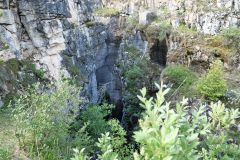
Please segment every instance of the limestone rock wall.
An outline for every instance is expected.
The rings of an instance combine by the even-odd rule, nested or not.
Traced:
[[[136,13],[140,13],[140,15],[145,11],[152,11],[156,13],[156,15],[168,14],[171,20],[174,27],[178,26],[180,22],[185,22],[185,23],[196,27],[200,32],[213,35],[218,33],[222,28],[227,28],[233,26],[240,26],[240,0],[142,0],[120,1],[122,2],[114,1],[104,0],[104,5],[112,7],[116,7],[120,9],[123,13],[132,14]],[[147,17],[143,16],[139,20],[140,22]]]
[[[9,50],[6,52],[0,54],[3,59],[7,59],[9,57],[15,57],[21,59],[32,58],[35,62],[44,67],[51,77],[58,79],[60,75],[61,64],[62,58],[60,54],[63,51],[69,48],[68,43],[65,38],[70,34],[75,34],[86,19],[91,18],[91,9],[87,8],[92,4],[102,4],[97,1],[86,1],[85,6],[80,4],[84,2],[70,0],[66,1],[60,0],[55,1],[49,0],[29,0],[31,1],[22,0],[14,1],[4,0],[1,2],[1,8],[2,15],[0,19],[1,40],[9,45]],[[82,16],[87,15],[89,16]]]
[[[61,74],[67,75],[70,71],[75,71],[84,74],[85,79],[83,81],[86,91],[92,102],[97,102],[100,97],[99,87],[106,91],[112,101],[117,102],[121,99],[121,79],[115,66],[117,58],[122,52],[122,48],[127,44],[131,44],[135,46],[144,53],[147,54],[155,44],[151,44],[139,31],[135,30],[126,33],[125,30],[128,24],[127,18],[138,16],[138,21],[142,24],[149,24],[154,16],[161,16],[165,13],[171,21],[174,28],[183,22],[190,26],[196,27],[199,32],[213,35],[218,33],[223,28],[227,28],[231,26],[239,26],[240,20],[239,14],[240,4],[240,0],[219,0],[215,1],[211,0],[125,0],[118,1],[114,0],[0,0],[0,46],[5,46],[4,50],[0,51],[0,59],[5,61],[12,58],[23,59],[31,59],[41,68],[45,70],[49,78],[59,79]],[[107,8],[115,8],[121,13],[116,16],[100,16],[95,14],[95,10],[102,7]],[[160,49],[162,45],[159,43]]]

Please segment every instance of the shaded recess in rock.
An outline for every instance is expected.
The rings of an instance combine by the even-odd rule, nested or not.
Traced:
[[[119,44],[120,44],[119,40],[111,41],[110,39],[106,39],[107,48],[106,52],[108,53],[104,61],[104,65],[96,69],[96,76],[97,86],[105,88],[104,95],[105,93],[105,98],[106,98],[112,103],[116,106],[112,113],[112,117],[117,118],[121,121],[123,105],[122,100],[122,85],[121,78],[115,68],[115,64],[118,57]]]
[[[162,66],[165,66],[167,61],[167,56],[168,48],[167,44],[166,39],[165,39],[161,41],[159,39],[155,39],[151,42],[154,44],[150,47],[150,57],[153,62],[157,63]]]

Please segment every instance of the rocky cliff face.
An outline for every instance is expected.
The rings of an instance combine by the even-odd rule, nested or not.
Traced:
[[[9,46],[9,47],[0,53],[1,59],[6,60],[11,58],[24,59],[31,59],[48,73],[49,76],[55,79],[59,79],[61,74],[66,73],[65,68],[67,68],[71,71],[80,72],[80,70],[85,73],[89,87],[88,91],[93,102],[97,102],[98,98],[97,87],[98,84],[106,83],[110,83],[108,86],[112,96],[111,99],[118,100],[121,92],[117,91],[122,88],[116,79],[113,67],[118,51],[118,42],[112,34],[111,36],[111,31],[107,29],[107,25],[101,23],[97,23],[92,27],[87,27],[86,22],[94,20],[93,19],[92,13],[95,7],[101,7],[102,3],[99,1],[79,1],[75,1],[71,0],[67,1],[36,0],[28,1],[23,0],[13,1],[4,0],[0,2],[1,10],[0,26],[1,34],[1,39],[3,43]]]
[[[49,78],[59,79],[61,74],[73,74],[81,77],[87,92],[91,101],[95,103],[99,101],[100,90],[107,93],[111,101],[118,103],[121,107],[122,89],[122,85],[121,78],[115,65],[119,56],[123,57],[124,46],[129,45],[133,45],[145,54],[150,53],[150,58],[154,61],[162,65],[166,65],[166,55],[168,51],[179,47],[179,42],[174,37],[168,42],[166,37],[161,41],[145,35],[138,29],[129,27],[128,19],[135,18],[140,25],[146,25],[151,24],[155,17],[165,17],[170,20],[173,27],[178,27],[181,23],[185,23],[190,28],[196,28],[199,32],[212,35],[216,34],[223,28],[240,25],[240,0],[219,0],[215,1],[211,0],[143,0],[124,0],[120,1],[110,0],[0,0],[0,31],[1,45],[6,47],[0,53],[0,58],[5,61],[12,58],[23,59],[30,59],[38,65],[38,68],[43,68],[46,72]],[[115,13],[108,14],[102,13],[96,14],[97,8],[115,8]]]

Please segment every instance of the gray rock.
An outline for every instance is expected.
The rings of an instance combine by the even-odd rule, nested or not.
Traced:
[[[156,17],[156,14],[154,12],[148,11],[142,11],[144,12],[140,12],[139,15],[139,24],[143,25],[147,25],[151,23]]]
[[[14,15],[13,14],[11,10],[0,10],[0,25],[5,25],[3,24],[7,25],[11,25],[15,23]]]
[[[160,63],[166,63],[163,57],[167,51],[166,44],[161,42],[150,44],[141,32],[133,31],[125,33],[122,31],[127,24],[127,17],[130,13],[134,17],[138,17],[139,24],[148,25],[153,21],[156,15],[160,15],[159,11],[170,10],[171,21],[174,27],[177,27],[181,22],[185,22],[187,25],[196,26],[198,31],[213,35],[218,33],[221,29],[233,26],[239,26],[240,21],[239,18],[239,0],[233,0],[229,1],[223,0],[217,0],[217,11],[207,10],[201,10],[197,5],[196,0],[187,0],[183,1],[175,0],[144,0],[117,1],[87,0],[20,0],[16,1],[0,0],[0,6],[2,13],[0,17],[0,37],[10,48],[5,52],[0,52],[0,58],[6,60],[15,57],[19,59],[26,59],[31,56],[36,63],[47,71],[49,77],[59,80],[61,72],[65,73],[67,67],[63,63],[65,56],[72,60],[66,65],[76,65],[88,78],[85,83],[86,92],[91,102],[95,103],[101,99],[101,91],[99,90],[103,85],[107,88],[104,94],[108,94],[111,101],[119,104],[122,97],[122,84],[119,72],[115,67],[119,55],[121,55],[126,45],[132,45],[145,54],[150,52],[153,58]],[[103,6],[116,8],[122,13],[120,16],[108,18],[100,17],[96,17],[94,13],[96,9]],[[195,58],[204,61],[208,59],[203,53],[198,53]],[[169,43],[170,48],[175,49],[179,46],[177,40]],[[214,4],[206,3],[206,7],[211,8]]]
[[[4,105],[4,104],[2,100],[0,100],[0,110]]]

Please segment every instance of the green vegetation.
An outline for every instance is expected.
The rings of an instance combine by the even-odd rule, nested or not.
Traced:
[[[240,28],[234,27],[230,27],[232,28],[224,29],[222,30],[220,34],[220,35],[229,39],[233,41],[238,40],[240,39]]]
[[[113,107],[112,105],[107,104],[104,104],[100,105],[91,105],[81,112],[80,119],[75,123],[75,127],[73,128],[77,129],[80,126],[84,126],[84,131],[77,135],[74,141],[78,143],[73,144],[77,148],[81,148],[79,149],[85,148],[84,151],[87,155],[89,155],[93,154],[95,150],[98,150],[99,146],[100,145],[94,142],[98,141],[99,137],[103,136],[103,133],[109,133],[111,134],[107,136],[112,139],[109,142],[109,143],[114,151],[118,152],[120,158],[124,160],[131,156],[131,151],[130,153],[131,147],[127,145],[126,146],[127,141],[125,137],[126,137],[126,132],[121,126],[118,120],[113,119],[111,120],[107,120],[106,118],[110,113],[110,112]],[[87,133],[88,137],[88,145],[84,144],[80,141],[78,139],[82,140],[82,138],[80,138],[84,132]],[[81,144],[81,146],[78,145]]]
[[[224,62],[228,62],[228,63],[232,61],[232,57],[236,55],[240,49],[239,47],[240,45],[240,29],[236,27],[230,27],[232,28],[224,29],[220,32],[220,34],[213,36],[207,36],[204,38],[207,43],[205,46],[207,47],[205,48],[211,52],[209,53],[211,53],[217,57],[223,58]]]
[[[14,108],[14,116],[16,123],[16,134],[20,147],[27,152],[27,156],[31,158],[45,159],[49,159],[53,160],[58,159],[69,159],[73,153],[73,148],[79,148],[74,150],[79,154],[78,149],[85,148],[84,153],[88,156],[95,154],[98,150],[105,151],[109,150],[109,147],[105,145],[105,141],[109,139],[110,146],[114,151],[118,152],[118,157],[124,160],[124,159],[132,156],[131,146],[127,145],[126,134],[125,130],[121,126],[117,119],[108,120],[107,118],[113,106],[108,104],[96,105],[91,105],[81,111],[80,115],[78,115],[78,107],[81,101],[79,94],[80,89],[74,85],[70,84],[69,81],[63,81],[54,86],[45,86],[45,87],[37,85],[33,88],[30,88],[23,92],[20,97],[16,99],[14,103],[10,103],[9,108]],[[102,158],[107,160],[108,152],[105,154],[101,154]],[[46,87],[49,88],[49,92],[41,89]],[[110,132],[106,138],[105,133]],[[99,140],[99,144],[95,142]],[[100,136],[103,140],[101,142]]]
[[[192,34],[196,34],[197,33],[197,29],[193,27],[194,28],[190,28],[185,25],[187,24],[180,24],[180,26],[176,29],[181,33]]]
[[[127,20],[127,24],[128,24],[132,27],[136,27],[139,23],[139,21],[137,16],[129,16]]]
[[[172,98],[173,96],[182,97],[180,96],[194,97],[198,96],[198,93],[195,86],[195,82],[196,82],[198,78],[196,74],[197,73],[195,73],[187,67],[182,65],[169,65],[163,70],[162,75],[162,80],[163,78],[164,82],[168,82],[172,87],[171,95],[172,94],[170,98]]]
[[[18,97],[18,94],[16,93],[11,92],[7,94],[6,94],[4,98],[3,99],[4,106],[2,107],[7,107],[14,99]]]
[[[34,74],[34,77],[35,75],[37,79],[38,78],[42,80],[43,78],[44,80],[44,71],[41,69],[37,69],[36,67],[36,63],[35,65],[32,61],[26,60],[22,60],[20,61],[14,58],[13,59],[9,59],[9,60],[5,62],[3,61],[0,62],[0,67],[4,67],[5,68],[10,72],[11,72],[15,75],[17,75],[18,72],[22,71],[26,73],[30,73]]]
[[[0,160],[11,160],[11,156],[12,156],[10,152],[6,149],[2,148],[0,148]],[[1,15],[0,14],[0,16],[1,16]]]
[[[3,15],[3,11],[1,9],[0,11],[0,17],[4,16]]]
[[[124,61],[120,63],[120,67],[122,70],[122,76],[124,77],[126,84],[125,82],[124,93],[124,99],[126,102],[126,106],[124,109],[124,115],[123,119],[124,123],[124,129],[125,127],[130,135],[132,131],[137,125],[137,120],[140,116],[143,110],[139,105],[139,101],[135,95],[137,95],[142,87],[146,86],[150,91],[154,90],[155,89],[151,86],[154,82],[158,82],[160,79],[160,72],[161,74],[160,67],[156,64],[154,64],[144,55],[135,47],[130,45],[125,47],[125,53],[127,57],[127,61]]]
[[[81,70],[79,65],[73,63],[72,57],[66,55],[62,55],[63,57],[63,63],[69,73],[73,78],[69,79],[69,80],[73,81],[71,82],[79,86],[80,86],[81,83],[86,80],[86,78],[82,71],[83,70]],[[85,61],[81,62],[84,63],[84,62]]]
[[[240,28],[234,27],[233,27],[226,29],[222,30],[222,33],[221,31],[220,36],[224,37],[225,38],[229,41],[230,45],[231,45],[237,49],[238,50],[240,50]]]
[[[85,24],[88,28],[92,27],[96,25],[96,22],[92,21],[89,21],[85,22]]]
[[[114,8],[110,8],[104,7],[105,8],[100,8],[96,9],[94,13],[100,16],[108,17],[115,16],[116,16],[120,13],[118,9]]]
[[[156,94],[156,98],[146,98],[147,90],[146,88],[142,89],[141,92],[142,96],[138,96],[142,103],[142,107],[146,110],[142,113],[143,116],[140,121],[140,129],[134,132],[134,140],[140,144],[139,149],[134,152],[134,160],[147,159],[157,159],[161,160],[164,159],[171,160],[201,159],[205,160],[214,159],[237,159],[240,157],[239,144],[228,141],[231,139],[231,129],[236,123],[237,118],[239,118],[240,114],[239,109],[227,109],[221,102],[211,103],[209,111],[204,105],[190,110],[186,105],[187,100],[185,98],[181,103],[177,103],[175,109],[170,109],[170,103],[165,101],[164,96],[168,93],[169,89],[165,90],[157,84],[159,90]],[[117,160],[119,155],[112,147],[110,134],[108,132],[102,135],[97,143],[102,153],[97,156],[102,160]],[[80,151],[76,150],[75,156],[72,160],[80,159],[81,160],[86,160],[90,157],[86,157],[83,150]]]
[[[171,30],[172,26],[171,26],[170,22],[165,20],[166,21],[160,20],[157,19],[157,20],[152,23],[148,26],[147,27],[145,31],[148,36],[150,37],[154,37],[160,39],[158,40],[163,40],[165,38],[167,37],[165,36],[171,32]]]
[[[37,82],[43,82],[46,80],[44,76],[45,72],[41,69],[37,69],[35,64],[32,62],[28,60],[22,60],[20,61],[16,59],[10,59],[7,61],[0,61],[0,85],[3,86],[7,86],[9,91],[3,95],[1,99],[2,99],[4,103],[5,108],[14,97],[18,97],[18,92],[19,90],[27,87],[32,85]]]
[[[110,143],[111,139],[109,136],[109,132],[105,133],[107,134],[103,134],[102,133],[101,138],[98,139],[98,143],[96,143],[102,153],[103,154],[98,154],[98,158],[101,160],[118,160],[118,154],[114,152]],[[87,160],[91,158],[87,156],[86,156],[84,152],[84,150],[83,148],[80,152],[78,149],[74,149],[75,153],[74,156],[75,157],[70,159],[73,160]]]
[[[14,139],[13,140],[11,136],[15,137],[14,136],[14,126],[12,124],[12,119],[11,119],[9,114],[8,114],[4,111],[1,108],[0,110],[0,160],[11,160],[13,153],[13,148],[15,148],[16,138]]]
[[[122,21],[129,23],[128,31],[141,33],[143,42],[147,41],[150,55],[141,53],[142,44],[135,46],[135,37],[120,29],[108,34],[107,37],[117,41],[122,39],[128,43],[121,44],[119,49],[125,49],[116,60],[118,64],[114,67],[113,72],[105,77],[101,77],[97,74],[96,86],[92,84],[86,76],[100,68],[98,64],[96,69],[88,63],[92,55],[74,57],[75,53],[63,53],[63,62],[67,70],[72,77],[59,81],[49,81],[45,79],[44,70],[39,68],[33,62],[26,60],[11,59],[5,62],[0,60],[0,140],[0,160],[23,159],[46,160],[139,160],[240,160],[240,139],[239,126],[240,114],[239,110],[240,102],[240,95],[237,89],[233,92],[227,91],[227,85],[225,79],[231,79],[232,88],[239,87],[239,75],[229,72],[229,76],[224,76],[224,69],[221,61],[227,62],[231,57],[233,53],[238,53],[239,49],[240,33],[239,28],[234,27],[222,30],[220,34],[215,36],[199,34],[196,28],[182,23],[173,33],[170,20],[174,15],[167,8],[159,9],[158,16],[150,25],[140,25],[137,16],[122,15],[117,8],[103,8],[95,9],[95,15],[105,17],[122,16]],[[166,55],[162,53],[166,49],[165,40],[170,51],[176,53],[175,59],[177,63],[190,65],[169,65],[165,68],[151,61],[157,61]],[[193,10],[197,11],[211,8],[210,1],[196,1],[196,6]],[[99,89],[98,93],[100,102],[96,104],[91,102],[92,87]],[[85,21],[83,25],[93,31],[101,24],[94,21]],[[208,62],[217,58],[222,60],[214,61],[207,73],[200,78],[198,77],[208,65]],[[109,55],[100,55],[100,59],[105,57],[107,61],[115,58],[115,54]],[[101,82],[110,77],[112,82],[101,87]],[[181,8],[177,12],[183,12],[181,19],[185,16],[184,12],[190,8]],[[123,115],[118,119],[113,119],[116,114],[112,112],[118,112]],[[185,0],[178,0],[178,5],[184,6]],[[0,44],[1,48],[6,49],[10,46]],[[149,13],[147,19],[151,20],[154,16]],[[162,79],[166,85],[157,85]],[[106,62],[105,64],[112,69],[113,65]],[[232,69],[228,62],[226,69]],[[237,66],[240,56],[236,57]],[[140,1],[139,6],[147,1]],[[190,97],[181,101],[182,97]],[[116,110],[114,104],[109,103],[113,101],[116,105]],[[218,100],[225,100],[224,104]],[[85,90],[80,90],[82,85]],[[112,99],[116,96],[116,102]],[[102,28],[108,28],[108,25]]]
[[[213,36],[206,36],[203,38],[206,43],[201,45],[209,52],[207,53],[209,53],[215,57],[219,57],[220,58],[226,62],[228,62],[227,63],[231,61],[231,58],[234,52],[233,51],[233,47],[227,43],[227,39],[221,36],[217,35]]]
[[[44,74],[46,73],[42,70],[44,69],[37,69],[36,64],[35,64],[30,61],[26,60],[23,60],[18,63],[20,63],[22,67],[25,72],[31,72],[38,78],[42,80],[44,79]]]
[[[207,74],[198,82],[198,86],[197,87],[200,93],[204,95],[206,97],[212,100],[215,100],[224,95],[226,90],[227,90],[227,85],[224,79],[223,78],[224,75],[223,68],[221,61],[217,60],[218,61],[214,61],[209,70]]]
[[[14,117],[14,126],[11,127],[10,131],[16,127],[16,132],[13,146],[17,145],[21,151],[31,159],[48,159],[53,160],[58,159],[87,160],[96,157],[100,160],[114,160],[167,159],[171,160],[178,159],[201,159],[205,160],[214,159],[237,159],[240,155],[238,140],[239,138],[233,132],[237,123],[240,113],[238,109],[228,109],[222,102],[212,103],[207,107],[202,105],[196,106],[188,106],[188,100],[186,99],[178,103],[171,104],[165,101],[165,97],[168,93],[170,89],[163,89],[163,87],[156,84],[157,92],[154,97],[147,95],[147,88],[141,89],[141,96],[137,96],[141,103],[135,107],[140,110],[139,123],[139,127],[129,134],[123,128],[118,120],[108,118],[113,106],[105,103],[100,105],[90,105],[82,109],[78,115],[79,105],[82,101],[79,95],[80,89],[66,81],[62,81],[53,86],[41,86],[37,85],[24,91],[19,98],[9,105],[9,109],[13,109]],[[193,73],[188,69],[182,66],[170,66],[176,67],[177,73],[171,67],[166,73],[176,79],[176,83],[181,83],[182,79],[189,85],[194,83],[191,77]],[[8,147],[0,145],[0,158],[6,159],[11,159],[14,153]],[[0,118],[0,127],[4,127],[1,122],[11,122]],[[6,142],[0,138],[0,142],[6,145]],[[219,61],[212,64],[219,66]],[[7,134],[0,131],[0,135]],[[7,136],[14,136],[13,132]],[[42,89],[44,88],[48,88],[47,91]],[[212,66],[211,70],[216,68]],[[208,74],[217,72],[209,72]]]
[[[182,84],[187,85],[188,87],[193,84],[193,83],[196,79],[196,75],[188,68],[182,65],[168,65],[163,71],[162,76],[167,77],[169,81],[173,83],[174,85],[174,87],[178,87]]]
[[[86,130],[91,136],[94,140],[97,140],[101,135],[101,134],[106,132],[109,131],[109,125],[108,125],[106,120],[105,119],[106,116],[110,114],[110,112],[113,107],[113,106],[106,104],[102,104],[104,105],[91,105],[86,108],[86,110],[82,111],[80,118],[80,123],[88,123],[87,127],[86,125]]]
[[[19,72],[20,66],[19,61],[16,59],[12,59],[8,60],[8,62],[6,64],[9,69],[15,74],[17,74],[18,70]]]
[[[231,128],[236,122],[236,120],[240,114],[239,109],[233,110],[226,109],[221,102],[211,104],[209,112],[204,105],[192,110],[189,116],[188,109],[183,105],[186,105],[186,100],[176,105],[176,109],[170,109],[168,101],[165,103],[164,95],[166,95],[169,89],[164,90],[158,85],[159,91],[156,95],[156,99],[149,99],[145,98],[146,94],[146,89],[141,90],[142,96],[138,96],[141,100],[146,111],[144,112],[143,117],[140,122],[140,130],[134,133],[136,141],[140,143],[140,153],[136,152],[135,155],[135,159],[146,159],[147,157],[153,159],[198,159],[202,158],[207,160],[220,158],[221,159],[235,159],[240,156],[239,145],[232,143],[227,143],[230,135]],[[207,117],[206,111],[211,116]]]
[[[69,86],[67,82],[63,82],[58,84],[55,90],[51,92],[41,92],[40,88],[36,85],[36,91],[31,89],[21,95],[19,99],[15,100],[14,106],[10,106],[16,108],[14,111],[16,122],[17,120],[17,131],[16,136],[18,137],[20,144],[24,149],[28,151],[30,157],[37,157],[41,159],[59,159],[63,153],[66,157],[70,150],[71,150],[69,142],[67,138],[69,126],[73,121],[75,117],[78,107],[79,103],[80,103],[78,99],[79,91],[75,86]]]
[[[9,49],[9,45],[8,45],[5,43],[4,42],[0,48],[0,52],[1,51]],[[1,14],[0,16],[1,18]]]

